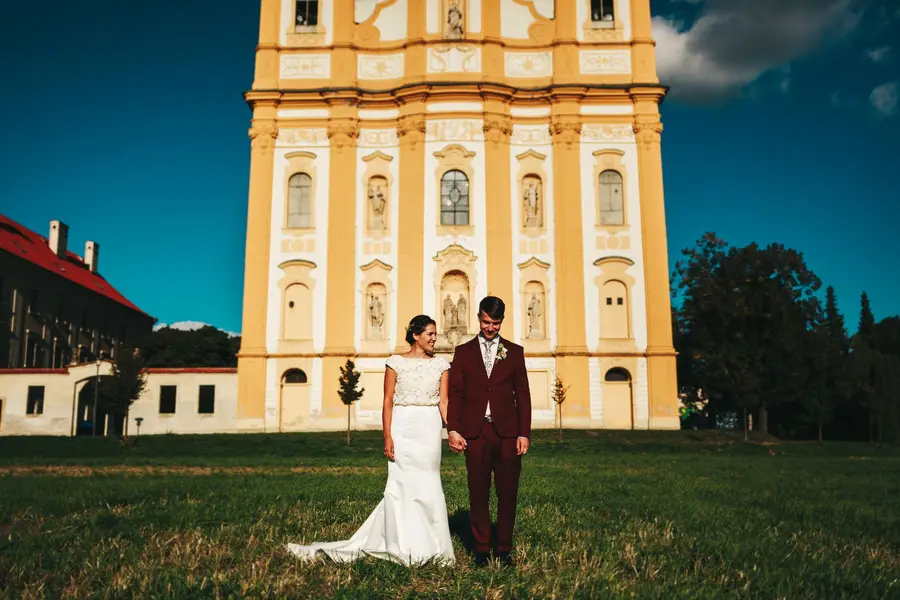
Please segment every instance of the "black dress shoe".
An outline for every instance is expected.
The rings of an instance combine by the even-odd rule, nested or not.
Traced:
[[[497,553],[497,557],[501,566],[514,566],[515,563],[509,551],[501,551]]]
[[[489,564],[489,553],[485,552],[476,552],[474,557],[474,561],[476,566],[485,566]]]

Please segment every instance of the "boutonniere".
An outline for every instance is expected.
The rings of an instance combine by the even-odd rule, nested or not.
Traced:
[[[494,360],[499,361],[505,359],[507,355],[507,350],[505,346],[499,341],[496,359]]]

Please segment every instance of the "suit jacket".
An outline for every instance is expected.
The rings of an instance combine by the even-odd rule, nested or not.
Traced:
[[[498,435],[503,438],[518,437],[531,438],[531,400],[523,348],[501,337],[500,342],[507,352],[506,357],[500,361],[495,357],[490,379],[487,375],[479,345],[480,335],[472,340],[456,347],[450,371],[447,427],[448,431],[456,431],[466,438],[477,438],[486,424],[484,417],[489,403],[493,423]]]

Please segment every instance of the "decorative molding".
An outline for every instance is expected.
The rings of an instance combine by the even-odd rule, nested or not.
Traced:
[[[661,134],[663,130],[663,126],[657,116],[636,116],[633,129],[637,141],[644,145],[659,144],[661,140]]]
[[[635,265],[634,261],[626,257],[625,256],[613,256],[603,257],[596,260],[593,263],[594,266],[600,267],[605,264],[610,263],[620,263],[626,265],[626,267],[634,266]]]
[[[525,77],[530,78],[551,76],[553,72],[553,64],[552,53],[548,51],[546,52],[505,52],[504,63],[505,75],[508,77]]]
[[[400,53],[398,54],[384,55],[383,54],[373,55],[366,55],[360,54],[357,58],[357,77],[361,79],[374,80],[395,79],[402,77],[404,73],[404,54]]]
[[[327,135],[332,144],[338,151],[342,151],[344,147],[354,142],[359,137],[359,126],[358,121],[351,119],[330,122],[327,127]]]
[[[550,132],[547,125],[522,125],[516,124],[513,127],[510,143],[516,145],[545,145],[550,144],[551,140]]]
[[[426,141],[480,141],[484,139],[482,123],[480,120],[470,119],[449,119],[447,120],[440,120],[428,121],[426,125]]]
[[[540,260],[536,257],[532,256],[527,260],[517,265],[517,266],[521,271],[530,267],[536,267],[547,270],[550,268],[550,264]]]
[[[289,268],[301,268],[314,269],[318,266],[313,262],[308,260],[302,259],[290,259],[278,264],[278,268],[283,270],[287,270]]]
[[[280,130],[277,139],[278,144],[282,146],[307,146],[313,144],[322,144],[327,142],[328,137],[325,129],[291,129],[289,130]]]
[[[397,131],[393,129],[369,129],[367,130],[361,130],[358,140],[358,146],[367,148],[378,147],[395,147],[398,143],[398,138]]]
[[[608,74],[629,74],[631,71],[631,55],[629,50],[580,50],[580,68],[582,74],[599,74],[603,75]]]
[[[248,136],[251,141],[251,148],[264,153],[272,151],[279,135],[279,130],[272,124],[255,123],[248,131]]]
[[[609,124],[605,125],[597,124],[585,124],[582,128],[582,140],[586,142],[598,142],[602,143],[613,142],[634,142],[635,138],[634,133],[634,127],[630,125],[625,125]]]
[[[317,158],[317,155],[311,152],[305,151],[294,151],[286,154],[285,158],[289,160],[294,158],[315,159]]]
[[[429,74],[452,73],[469,73],[481,71],[481,48],[476,46],[449,46],[447,47],[429,47],[426,70]]]
[[[330,66],[330,54],[324,54],[316,55],[310,54],[305,54],[301,55],[281,55],[280,73],[281,79],[327,79],[331,77]]]
[[[364,265],[360,266],[360,270],[365,272],[376,268],[384,270],[389,271],[393,270],[393,267],[389,265],[378,259],[374,259],[368,263]]]
[[[539,161],[544,161],[547,157],[547,156],[532,149],[526,151],[515,156],[517,160],[521,161],[528,158],[533,158]]]
[[[484,121],[483,125],[483,129],[485,140],[494,143],[508,142],[512,132],[512,125],[508,118],[495,118]]]
[[[569,145],[579,141],[581,135],[583,124],[579,121],[558,120],[554,119],[549,126],[550,133],[555,144],[562,143]]]
[[[392,161],[394,157],[386,154],[380,151],[376,151],[369,154],[361,158],[364,162],[368,162],[377,159],[388,161]]]
[[[434,152],[434,156],[439,159],[447,159],[451,158],[464,159],[470,159],[475,156],[475,152],[469,150],[458,144],[452,144],[439,151]]]

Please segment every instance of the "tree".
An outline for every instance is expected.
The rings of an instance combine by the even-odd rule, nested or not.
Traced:
[[[355,369],[355,363],[350,358],[340,369],[341,375],[339,379],[339,387],[338,394],[342,401],[347,407],[347,444],[350,445],[350,430],[351,408],[352,404],[361,398],[364,392],[364,388],[357,389],[361,377],[361,373]]]
[[[127,439],[128,433],[128,418],[130,407],[142,394],[146,387],[146,376],[144,360],[139,349],[122,346],[119,353],[112,366],[112,375],[104,378],[100,386],[99,394],[103,408],[107,413],[124,418],[123,438]]]
[[[165,327],[151,333],[136,343],[141,348],[147,368],[222,367],[236,367],[241,338],[237,336],[232,336],[221,330],[208,325],[194,330],[182,330]]]
[[[556,376],[552,392],[552,401],[556,404],[558,421],[559,437],[560,444],[562,441],[562,405],[566,399],[568,390],[570,386],[565,386],[563,380],[558,376]]]
[[[808,338],[811,346],[805,354],[809,357],[809,383],[802,402],[808,416],[817,429],[817,440],[822,443],[824,426],[831,419],[834,412],[850,395],[850,375],[848,367],[849,343],[843,317],[838,309],[835,292],[832,286],[828,286],[826,293],[825,318],[817,327],[810,331]]]
[[[678,311],[680,353],[691,355],[681,363],[691,371],[686,384],[695,389],[703,389],[713,412],[736,410],[742,412],[746,439],[748,411],[755,411],[760,432],[768,434],[768,413],[771,408],[798,401],[804,393],[808,377],[808,333],[821,319],[821,307],[815,295],[820,286],[818,278],[808,268],[799,252],[774,243],[763,248],[754,243],[742,248],[731,247],[712,233],[706,233],[694,248],[684,250],[685,259],[677,263],[673,279],[673,288],[681,297],[681,307]]]

